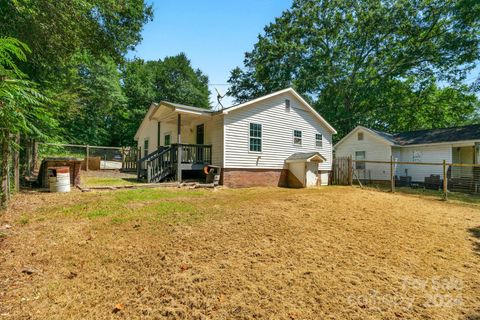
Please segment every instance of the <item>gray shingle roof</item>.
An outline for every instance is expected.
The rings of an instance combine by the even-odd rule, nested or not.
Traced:
[[[445,142],[449,142],[471,140],[480,140],[480,124],[457,127],[423,130],[403,132],[392,134],[387,133],[371,129],[372,131],[393,143],[402,146],[407,145],[424,144]]]
[[[290,156],[286,159],[287,161],[298,160],[305,160],[305,161],[315,156],[318,156],[325,160],[325,159],[320,153],[316,152],[310,152],[306,153],[295,153]]]

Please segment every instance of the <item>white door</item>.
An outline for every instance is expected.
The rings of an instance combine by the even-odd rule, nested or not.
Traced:
[[[318,163],[314,162],[307,162],[306,165],[306,187],[313,187],[318,186]]]

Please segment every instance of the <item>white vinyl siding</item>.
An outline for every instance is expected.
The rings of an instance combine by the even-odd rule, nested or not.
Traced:
[[[337,157],[344,157],[351,156],[354,160],[357,151],[364,151],[366,160],[389,161],[391,156],[391,146],[381,138],[367,131],[359,129],[359,131],[351,135],[334,149]],[[390,164],[377,164],[365,163],[365,170],[361,169],[356,170],[356,174],[362,179],[383,180],[390,180]],[[358,133],[363,133],[363,140],[358,140]]]
[[[435,163],[442,163],[445,159],[449,164],[452,160],[452,145],[446,144],[447,145],[425,146],[416,146],[402,147],[400,150],[400,161],[405,162],[413,162],[415,152],[415,157],[420,159],[420,162]],[[441,179],[443,179],[443,165],[398,165],[396,172],[397,176],[403,176],[407,175],[412,177],[412,181],[419,182],[424,182],[424,178],[430,176],[431,174],[440,175]]]
[[[296,152],[310,152],[317,151],[328,160],[319,165],[320,170],[331,170],[332,150],[332,133],[308,110],[292,95],[286,93],[231,112],[225,116],[225,158],[224,168],[246,168],[281,169],[285,167],[285,159]],[[249,152],[249,137],[248,133],[250,123],[262,123],[262,154]],[[302,131],[303,140],[301,146],[293,145],[292,140],[293,129]],[[316,142],[314,138],[317,133],[323,134],[323,146],[320,148],[316,146]],[[290,99],[290,111],[286,111],[285,104],[285,99]]]

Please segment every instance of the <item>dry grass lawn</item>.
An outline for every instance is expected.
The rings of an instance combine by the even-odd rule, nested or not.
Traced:
[[[480,205],[446,203],[438,200],[345,187],[329,187],[310,190],[259,188],[236,190],[200,190],[155,189],[112,191],[86,193],[74,192],[64,195],[42,193],[18,195],[9,210],[0,217],[0,225],[11,224],[0,235],[0,319],[291,319],[480,319]]]

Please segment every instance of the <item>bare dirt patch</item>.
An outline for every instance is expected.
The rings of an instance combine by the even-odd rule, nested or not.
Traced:
[[[189,191],[174,189],[132,190],[83,194],[78,192],[65,195],[36,194],[17,196],[9,211],[0,219],[0,223],[12,225],[11,232],[0,240],[0,319],[329,319],[477,319],[480,315],[480,210],[476,207],[402,195],[339,187],[309,190],[297,190],[270,188],[210,191]]]

